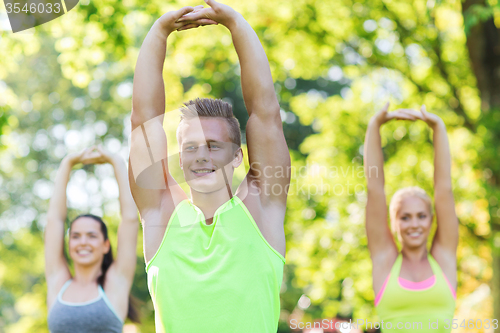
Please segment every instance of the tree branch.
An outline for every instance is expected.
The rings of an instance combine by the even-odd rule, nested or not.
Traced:
[[[465,112],[459,97],[457,88],[452,84],[450,83],[448,74],[444,63],[441,56],[441,42],[438,35],[436,38],[434,46],[423,45],[420,43],[428,52],[432,50],[435,54],[437,61],[436,65],[443,79],[448,85],[453,95],[459,103],[456,107],[449,106],[457,114],[464,118],[464,126],[474,133],[476,130],[476,126],[467,115]],[[386,11],[391,16],[390,18],[396,23],[397,27],[396,29],[400,36],[400,42],[405,47],[407,46],[406,39],[411,37],[410,31],[404,27],[397,16],[388,8],[386,4],[382,0],[382,5]],[[411,74],[406,76],[418,87],[420,92],[429,91],[429,89],[424,89],[422,86],[411,79]]]

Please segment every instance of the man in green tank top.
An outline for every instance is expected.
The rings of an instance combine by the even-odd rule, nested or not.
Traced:
[[[280,111],[267,58],[256,34],[243,17],[229,6],[210,0],[205,0],[209,6],[186,7],[165,14],[156,21],[143,42],[136,66],[133,88],[132,132],[129,175],[132,193],[139,210],[143,225],[146,266],[149,290],[154,303],[157,332],[252,333],[276,333],[280,313],[279,294],[282,280],[285,250],[284,223],[288,187],[290,182],[290,158],[283,132]],[[173,32],[218,23],[229,30],[240,62],[243,97],[249,117],[246,127],[246,134],[250,170],[234,195],[231,188],[234,169],[242,163],[241,135],[238,121],[233,115],[231,105],[220,100],[198,99],[187,102],[181,110],[181,119],[177,132],[180,166],[190,190],[190,200],[169,172],[166,136],[162,126],[165,109],[165,89],[162,74],[168,36]]]

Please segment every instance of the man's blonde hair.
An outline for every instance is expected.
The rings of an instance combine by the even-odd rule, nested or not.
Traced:
[[[231,142],[241,148],[241,134],[239,122],[233,113],[231,104],[228,103],[219,99],[203,98],[196,98],[195,100],[191,100],[185,103],[184,106],[180,108],[181,116],[181,121],[200,117],[215,118],[224,118],[228,125],[228,131]],[[180,142],[179,133],[179,128],[177,134],[178,141]]]

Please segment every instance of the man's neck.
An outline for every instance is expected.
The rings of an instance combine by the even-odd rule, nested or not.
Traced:
[[[213,216],[218,208],[231,199],[227,189],[224,187],[214,192],[206,193],[198,192],[191,189],[191,195],[192,203],[201,209],[207,221],[207,224],[211,224]]]

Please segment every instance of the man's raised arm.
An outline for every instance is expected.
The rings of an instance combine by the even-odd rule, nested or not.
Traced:
[[[179,10],[166,13],[155,22],[146,37],[140,51],[134,75],[131,122],[132,126],[129,177],[132,194],[143,219],[145,214],[149,211],[159,209],[163,198],[162,189],[169,193],[176,184],[168,171],[167,144],[166,137],[163,127],[163,118],[165,110],[165,90],[162,73],[166,54],[166,45],[168,36],[175,30],[184,30],[206,24],[215,24],[202,19],[194,23],[176,22],[179,18],[188,13],[199,10],[201,6],[196,7],[184,7]]]
[[[238,55],[241,69],[241,83],[244,100],[247,110],[250,116],[255,115],[261,117],[267,117],[279,120],[279,124],[281,128],[280,107],[275,93],[273,80],[271,74],[267,57],[258,37],[253,29],[249,24],[242,16],[238,14],[233,24],[229,26],[232,36],[233,44]]]
[[[198,19],[207,18],[215,21],[227,27],[232,35],[233,43],[239,58],[241,70],[241,82],[244,100],[249,116],[246,129],[247,141],[250,165],[249,180],[256,180],[262,190],[261,200],[269,202],[269,200],[286,204],[286,191],[290,181],[290,158],[287,145],[284,137],[280,113],[280,107],[276,95],[267,57],[257,35],[252,28],[240,14],[230,7],[212,0],[204,0],[210,7],[184,16],[180,21],[187,22],[193,22]],[[270,189],[275,188],[274,194]],[[278,185],[279,190],[273,185]]]
[[[177,19],[194,10],[194,7],[183,7],[180,10],[166,13],[155,22],[146,37],[141,47],[136,66],[134,75],[133,90],[133,103],[131,120],[132,122],[132,130],[141,125],[145,122],[155,117],[163,115],[165,111],[165,89],[162,74],[166,53],[167,37],[174,31],[183,26],[181,23],[174,23]]]
[[[262,191],[261,199],[263,203],[277,202],[284,205],[286,201],[286,195],[290,181],[290,157],[286,141],[284,136],[280,114],[280,107],[276,95],[267,57],[256,33],[245,19],[238,14],[234,22],[228,27],[231,32],[234,46],[239,58],[241,70],[241,83],[244,100],[249,116],[246,128],[247,142],[250,166],[250,178],[257,178],[259,186]],[[208,0],[209,5],[212,0]]]

